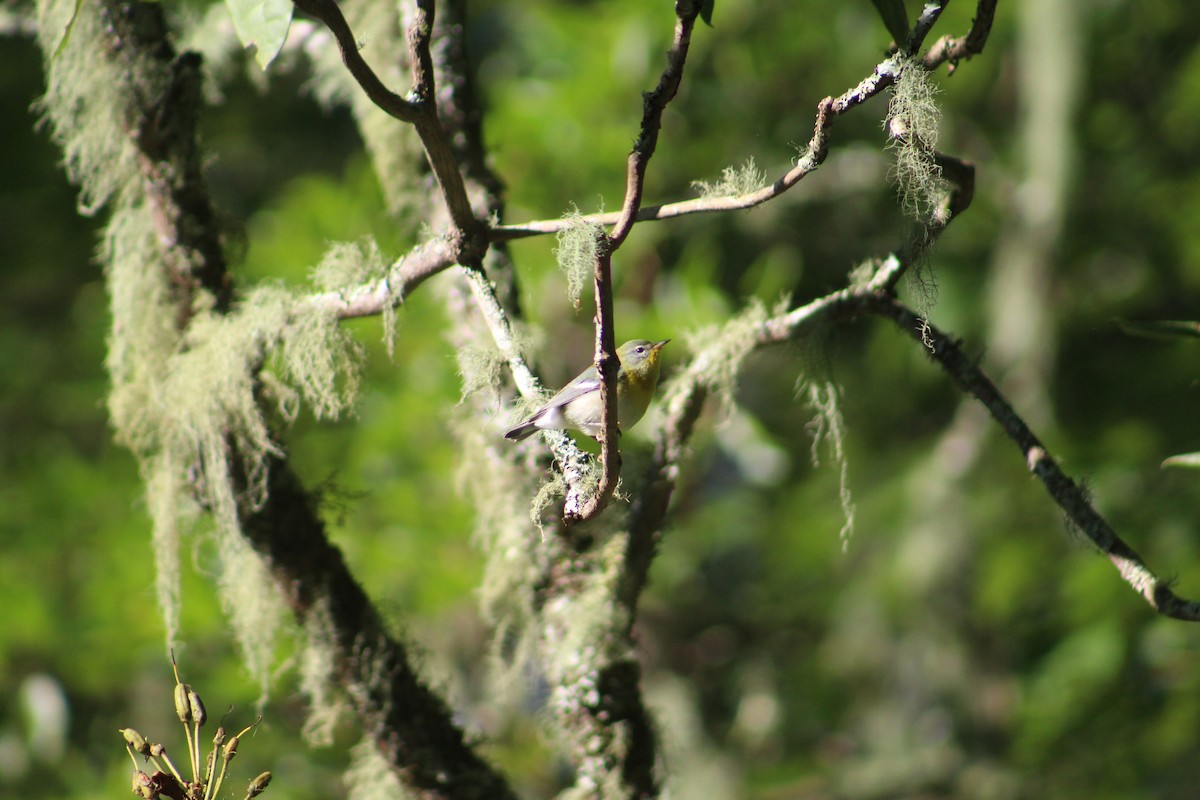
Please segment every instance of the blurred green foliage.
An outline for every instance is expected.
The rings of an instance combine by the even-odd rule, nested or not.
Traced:
[[[660,711],[669,764],[710,751],[732,796],[1189,798],[1199,783],[1200,629],[1157,617],[1064,522],[1014,450],[909,341],[880,321],[830,328],[820,340],[761,354],[746,366],[732,419],[707,416],[678,494],[638,628],[650,702]],[[99,220],[80,219],[51,147],[27,110],[40,91],[39,57],[27,40],[2,39],[4,119],[0,179],[0,297],[0,577],[6,613],[0,632],[0,795],[28,797],[123,795],[128,771],[117,727],[173,738],[170,672],[154,597],[148,521],[133,458],[111,443],[105,417],[106,296],[92,256]],[[1104,3],[1079,13],[1084,44],[1063,228],[1047,257],[1046,295],[1053,330],[1034,354],[1050,365],[1036,388],[1012,387],[1019,410],[1044,409],[1034,427],[1124,537],[1186,596],[1200,595],[1194,471],[1159,471],[1164,457],[1200,449],[1195,348],[1128,336],[1114,320],[1195,319],[1200,282],[1200,101],[1200,20],[1183,0]],[[473,515],[454,478],[459,459],[446,426],[459,412],[455,353],[445,337],[444,276],[428,283],[400,310],[395,357],[388,359],[378,319],[350,324],[367,351],[362,397],[355,416],[332,425],[301,417],[286,442],[298,472],[322,493],[331,533],[386,616],[423,652],[422,665],[523,790],[552,794],[560,770],[529,713],[488,697],[485,632],[474,610],[482,566],[470,538]],[[507,3],[469,3],[493,163],[508,185],[510,222],[618,207],[643,92],[656,80],[673,22],[669,5],[626,0]],[[842,285],[855,262],[893,249],[907,228],[888,179],[880,99],[836,123],[830,162],[785,197],[754,211],[638,226],[616,262],[618,337],[671,338],[725,318],[752,296],[770,304],[788,292],[798,303]],[[691,197],[691,185],[753,158],[770,179],[786,170],[810,135],[815,105],[868,75],[890,38],[869,3],[721,0],[710,27],[698,28],[681,93],[669,110],[647,185],[647,203]],[[205,122],[212,187],[244,252],[235,279],[303,285],[328,244],[372,234],[392,257],[412,244],[412,224],[390,218],[348,115],[319,108],[305,93],[302,73],[232,81]],[[939,73],[943,148],[978,164],[976,204],[949,229],[923,269],[938,285],[931,315],[990,366],[989,315],[998,257],[1023,194],[1018,4],[1003,3],[987,51],[949,76]],[[205,574],[210,542],[199,533],[184,583],[183,676],[237,724],[251,720],[258,690],[239,667]],[[337,797],[352,729],[340,729],[337,748],[310,750],[296,740],[304,708],[284,670],[247,757],[246,778],[271,768],[278,797]],[[548,238],[512,245],[535,340],[556,343],[539,361],[548,384],[561,383],[589,358],[591,311],[572,309]],[[802,374],[840,384],[857,526],[843,548],[836,464],[811,465],[810,411],[795,396]],[[33,743],[38,726],[26,711],[36,675],[49,676],[70,706],[63,748]],[[974,4],[953,3],[934,35],[966,31]],[[508,410],[477,422],[502,431]],[[645,441],[631,435],[630,462]]]

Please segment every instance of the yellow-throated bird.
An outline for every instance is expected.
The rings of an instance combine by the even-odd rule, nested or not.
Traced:
[[[522,440],[538,430],[574,428],[580,430],[592,437],[598,436],[603,423],[599,373],[593,365],[580,374],[525,420],[505,433],[505,437],[512,440]],[[627,431],[642,418],[654,395],[659,375],[659,358],[662,347],[670,341],[631,340],[616,350],[620,365],[617,378],[617,402],[618,422],[622,430]]]

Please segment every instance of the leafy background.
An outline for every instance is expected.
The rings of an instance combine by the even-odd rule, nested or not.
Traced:
[[[1155,616],[1064,522],[1013,450],[904,336],[875,321],[831,329],[818,341],[765,354],[746,367],[734,413],[707,418],[645,599],[639,633],[651,699],[681,797],[1192,797],[1200,779],[1200,630]],[[1184,1],[1110,2],[1084,7],[1030,1],[1002,5],[987,51],[949,77],[939,74],[943,148],[978,163],[977,202],[946,234],[924,268],[936,285],[931,318],[965,339],[1119,531],[1187,597],[1200,594],[1194,471],[1159,469],[1163,458],[1200,448],[1194,345],[1128,336],[1116,320],[1195,319],[1200,282],[1200,21]],[[129,765],[115,729],[131,725],[181,751],[154,589],[148,522],[133,458],[112,442],[105,415],[106,296],[92,253],[100,220],[78,217],[56,153],[29,108],[40,92],[40,57],[26,38],[1,38],[0,220],[0,588],[0,794],[25,797],[126,796]],[[487,677],[487,634],[475,610],[482,561],[470,542],[472,510],[455,483],[456,454],[446,426],[458,415],[459,383],[435,279],[401,310],[395,359],[387,358],[378,319],[351,323],[368,356],[358,415],[335,425],[300,419],[287,442],[298,471],[325,490],[325,519],[362,581],[507,772],[532,796],[552,794],[563,770],[536,727],[537,693],[499,697]],[[510,222],[619,204],[625,154],[669,38],[670,10],[636,0],[470,4],[494,164],[507,183]],[[880,101],[838,122],[828,165],[780,200],[751,212],[638,226],[617,264],[617,315],[623,336],[672,337],[667,370],[686,358],[686,335],[737,310],[748,299],[808,298],[842,285],[855,262],[890,250],[906,228],[889,185]],[[280,64],[264,80],[251,57],[239,56],[222,72],[221,97],[204,121],[212,187],[244,252],[237,280],[302,282],[329,243],[372,235],[397,254],[420,234],[413,220],[390,214],[348,113],[313,101],[302,64]],[[689,197],[692,183],[752,158],[769,176],[782,173],[810,134],[815,103],[856,83],[878,62],[889,37],[869,3],[721,1],[710,28],[699,29],[680,98],[669,110],[648,185],[648,202]],[[262,725],[233,767],[243,778],[271,768],[278,797],[339,797],[353,730],[341,728],[336,747],[312,750],[298,740],[303,716],[284,644]],[[260,691],[238,663],[207,577],[211,541],[198,531],[185,577],[182,668],[214,713],[237,727],[253,719]],[[549,239],[515,244],[523,300],[543,344],[542,375],[558,384],[589,358],[591,313],[570,307]],[[812,466],[811,411],[795,393],[800,374],[839,384],[856,526],[843,542],[837,468],[825,448]],[[1077,70],[1075,89],[1064,100],[1067,146],[1057,151],[1027,116],[1037,85],[1059,86],[1062,73],[1046,74],[1036,31],[1058,23],[1076,39],[1061,70]],[[1039,217],[1038,167],[1065,168],[1060,227]],[[974,4],[954,3],[934,33],[966,31]],[[509,416],[500,407],[480,424],[500,429]],[[1033,251],[1030,278],[1012,254]]]

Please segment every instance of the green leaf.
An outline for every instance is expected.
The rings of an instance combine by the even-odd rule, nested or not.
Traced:
[[[1200,452],[1194,452],[1170,457],[1166,459],[1162,462],[1162,468],[1171,467],[1200,468]]]
[[[884,24],[898,46],[902,45],[907,37],[910,30],[908,17],[903,0],[872,0]]]
[[[712,16],[715,4],[715,0],[701,0],[699,15],[702,20],[710,27],[712,27]]]
[[[52,60],[56,60],[64,50],[67,45],[71,35],[72,30],[81,9],[84,0],[75,0],[75,4],[70,18],[66,26],[62,37],[52,56]]]
[[[1122,330],[1129,334],[1148,338],[1167,339],[1181,337],[1200,338],[1200,323],[1192,321],[1166,321],[1134,322],[1121,320],[1117,322]]]
[[[237,33],[244,46],[254,45],[256,49],[256,59],[264,71],[281,49],[286,39],[293,12],[293,3],[289,0],[226,0]]]

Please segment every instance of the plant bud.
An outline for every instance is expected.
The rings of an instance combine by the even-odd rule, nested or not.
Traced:
[[[206,722],[207,716],[205,708],[198,693],[189,685],[187,688],[187,699],[193,721],[199,726],[203,726]]]
[[[140,733],[131,728],[119,729],[128,747],[141,754],[147,756],[151,754],[151,747]]]
[[[192,716],[191,707],[189,701],[190,685],[177,683],[174,690],[174,702],[177,715],[181,722],[186,724],[192,721]]]
[[[158,792],[154,786],[150,777],[144,772],[140,770],[134,773],[132,781],[132,791],[135,796],[149,800],[155,800],[158,796]]]
[[[223,757],[226,762],[231,761],[236,755],[240,740],[240,734],[233,737],[224,748]]]
[[[150,750],[149,754],[151,757],[158,758],[165,755],[165,747],[159,743],[152,743],[150,746]]]
[[[256,797],[264,792],[271,780],[272,776],[271,772],[267,771],[262,773],[252,780],[249,785],[246,796],[246,800]]]
[[[214,734],[213,742],[215,747],[219,748],[226,742],[226,731],[223,726],[218,726]]]

